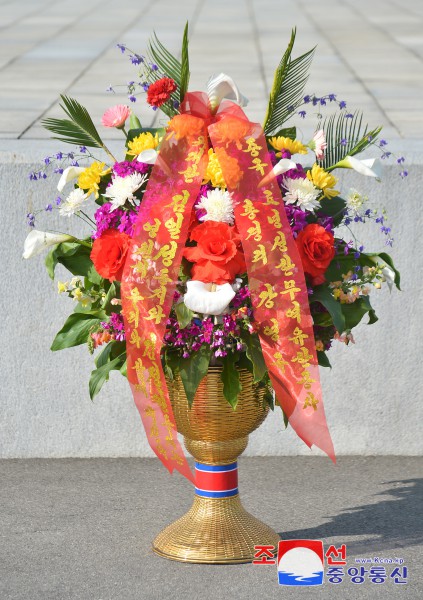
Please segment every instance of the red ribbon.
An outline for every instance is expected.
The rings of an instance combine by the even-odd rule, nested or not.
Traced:
[[[193,482],[193,477],[176,436],[176,428],[160,357],[160,352],[177,282],[182,253],[187,237],[191,212],[202,182],[208,161],[208,134],[218,155],[228,190],[232,192],[235,203],[236,226],[240,232],[247,265],[249,284],[263,354],[277,399],[297,434],[309,446],[316,444],[334,460],[334,452],[323,409],[316,353],[306,285],[300,257],[287,220],[280,191],[272,172],[272,165],[261,126],[250,122],[240,107],[229,101],[223,101],[215,116],[211,111],[206,93],[187,93],[181,108],[181,114],[172,119],[144,195],[133,236],[134,248],[126,262],[122,284],[122,302],[127,343],[127,373],[136,404],[144,424],[151,447],[170,472],[176,469]]]

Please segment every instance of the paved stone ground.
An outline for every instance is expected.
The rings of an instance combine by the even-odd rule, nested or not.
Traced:
[[[57,101],[59,92],[77,97],[98,120],[111,101],[105,90],[110,84],[120,84],[134,78],[135,68],[115,49],[118,41],[141,53],[145,50],[148,37],[153,29],[171,50],[178,52],[184,21],[190,20],[192,89],[203,89],[209,74],[223,70],[231,74],[251,101],[248,113],[252,119],[263,120],[265,99],[275,67],[287,43],[292,25],[298,27],[297,52],[305,51],[317,43],[318,48],[308,89],[320,95],[332,92],[348,102],[351,109],[362,106],[370,123],[386,125],[384,136],[392,140],[405,138],[420,140],[423,133],[423,5],[420,0],[324,0],[318,2],[279,0],[144,0],[91,0],[73,0],[71,5],[64,0],[0,0],[0,138],[30,140],[49,137],[39,124],[42,117],[61,114]],[[140,102],[134,107],[146,125],[151,123],[155,115]],[[116,134],[108,130],[106,138]],[[126,101],[123,94],[117,100]]]
[[[117,600],[201,599],[314,598],[359,600],[398,599],[417,600],[423,597],[423,576],[421,570],[423,551],[423,525],[421,511],[423,496],[423,463],[421,458],[388,457],[340,458],[336,468],[328,459],[303,457],[245,458],[240,460],[240,491],[245,507],[281,533],[283,539],[321,539],[326,544],[347,545],[347,567],[353,566],[355,557],[403,558],[409,570],[409,584],[401,585],[392,582],[353,584],[347,579],[338,585],[325,582],[322,587],[288,588],[278,586],[275,566],[242,565],[220,566],[176,563],[157,557],[151,550],[151,541],[158,531],[188,509],[192,500],[192,487],[178,475],[169,476],[156,459],[20,460],[0,461],[0,518],[0,597],[4,600]]]

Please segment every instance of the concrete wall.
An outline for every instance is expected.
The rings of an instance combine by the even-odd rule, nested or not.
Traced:
[[[92,359],[84,346],[55,353],[49,352],[51,341],[70,311],[70,300],[60,297],[47,275],[41,256],[25,262],[21,257],[23,242],[27,233],[25,216],[31,206],[41,207],[55,197],[55,178],[45,183],[30,183],[27,173],[36,167],[35,161],[57,147],[53,142],[3,142],[4,152],[0,153],[1,269],[1,342],[0,458],[29,457],[152,456],[127,383],[119,373],[112,373],[110,381],[93,404],[88,397],[88,380],[92,367]],[[421,382],[422,338],[421,296],[422,248],[422,154],[408,152],[409,179],[403,183],[395,166],[387,168],[382,185],[347,172],[348,183],[368,193],[374,206],[383,205],[387,208],[395,239],[391,253],[402,274],[403,292],[372,291],[372,301],[381,320],[372,326],[361,325],[356,334],[356,344],[348,347],[336,342],[330,353],[333,370],[322,370],[324,398],[328,421],[337,454],[422,454],[421,420],[422,390]],[[311,454],[308,448],[298,440],[290,429],[284,430],[280,412],[276,411],[257,432],[253,434],[246,454],[273,455]],[[384,250],[384,240],[376,225],[369,224],[358,231],[368,250]],[[44,228],[63,228],[64,220],[46,214]]]

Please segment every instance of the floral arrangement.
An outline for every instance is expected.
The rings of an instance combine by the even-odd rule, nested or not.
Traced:
[[[318,365],[330,367],[328,352],[335,341],[353,343],[353,330],[366,315],[370,324],[378,320],[370,301],[370,291],[395,284],[399,288],[400,276],[387,252],[367,252],[349,229],[350,223],[377,223],[389,247],[394,242],[384,213],[371,208],[369,199],[357,189],[338,191],[337,170],[350,169],[379,180],[378,160],[361,160],[356,156],[370,146],[381,151],[381,159],[387,159],[386,141],[379,138],[381,127],[367,129],[359,112],[350,113],[345,103],[332,94],[322,97],[303,95],[313,51],[293,59],[294,33],[277,69],[263,126],[265,145],[263,150],[235,109],[246,105],[247,101],[230,77],[223,74],[210,78],[200,111],[193,108],[195,97],[187,95],[189,74],[187,29],[180,62],[153,36],[146,57],[118,45],[139,71],[137,80],[128,84],[128,99],[133,106],[142,93],[153,110],[161,110],[167,118],[156,128],[142,127],[132,107],[116,104],[103,114],[102,126],[122,131],[123,153],[116,159],[107,147],[85,108],[72,98],[61,96],[65,119],[46,119],[43,124],[61,141],[76,145],[78,149],[68,153],[60,152],[45,159],[45,167],[30,176],[35,180],[44,179],[50,169],[59,175],[58,188],[60,196],[44,210],[59,212],[65,222],[76,217],[86,222],[87,233],[83,240],[69,234],[35,230],[35,214],[27,214],[31,230],[25,242],[25,259],[50,246],[45,265],[52,280],[58,263],[71,272],[68,282],[58,281],[58,292],[74,299],[77,306],[53,341],[52,351],[83,344],[95,355],[95,366],[88,386],[93,399],[114,369],[129,377],[140,353],[128,367],[128,337],[138,335],[133,322],[141,315],[137,299],[143,299],[141,288],[127,288],[132,297],[125,309],[124,282],[147,282],[154,251],[166,267],[174,263],[162,250],[179,238],[180,254],[177,281],[170,281],[166,268],[156,268],[154,277],[162,279],[159,287],[148,285],[159,304],[147,306],[143,323],[155,325],[151,315],[163,315],[156,322],[164,327],[162,341],[154,329],[149,330],[150,340],[159,346],[162,367],[167,378],[181,377],[190,403],[210,364],[221,364],[225,398],[235,409],[240,390],[238,366],[251,370],[258,385],[265,387],[267,402],[281,404],[287,420],[293,411],[280,398],[274,382],[279,378],[269,373],[269,356],[263,345],[264,335],[277,343],[282,313],[272,311],[275,286],[279,280],[286,286],[280,295],[291,291],[298,270],[292,258],[299,255],[305,284],[305,302],[291,294],[290,308],[283,313],[299,320],[300,309],[311,315],[310,329],[293,328],[297,354],[273,353],[278,370],[283,373],[288,355],[301,366],[304,385],[303,408],[317,411],[317,396],[309,393],[314,380],[306,369],[317,355]],[[170,193],[166,186],[177,168],[177,142],[188,154],[201,137],[200,115],[215,137],[185,170],[178,172],[187,191],[203,164],[203,174],[190,209],[173,206],[172,219],[146,201],[148,188]],[[274,223],[286,223],[290,233],[281,228],[270,244],[260,244],[262,233],[256,217],[260,206],[245,195],[237,195],[244,172],[257,176],[253,191],[264,190]],[[268,251],[263,266],[281,249],[287,236],[292,242],[279,261],[279,279],[252,282],[257,253]],[[325,119],[318,113],[313,139],[299,140],[293,118],[305,119],[308,109],[320,111],[325,104],[337,107],[335,113]],[[219,118],[219,108],[229,101],[229,115]],[[283,205],[272,199],[272,184],[283,199]],[[164,295],[171,289],[172,295],[167,313]],[[261,152],[266,152],[272,164],[261,162]],[[247,257],[246,243],[257,241]],[[146,238],[140,245],[140,230]]]

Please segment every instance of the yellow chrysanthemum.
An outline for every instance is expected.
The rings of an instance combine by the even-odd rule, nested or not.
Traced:
[[[218,158],[214,151],[210,148],[208,151],[208,158],[209,158],[207,167],[204,179],[204,183],[211,182],[212,186],[222,188],[226,188],[226,184],[223,175],[222,169],[219,162]]]
[[[142,152],[146,150],[152,149],[156,149],[159,143],[159,138],[157,133],[153,136],[151,132],[144,132],[138,136],[128,143],[128,147],[127,154],[134,156],[138,156]]]
[[[102,176],[106,175],[111,169],[105,169],[105,163],[94,162],[94,163],[85,169],[79,176],[77,182],[78,187],[84,190],[89,194],[94,193],[96,200],[99,195],[99,185]]]
[[[312,168],[312,169],[307,172],[307,177],[317,188],[321,189],[325,197],[329,199],[339,195],[339,191],[333,189],[336,184],[338,179],[326,171],[315,163]]]
[[[269,138],[269,142],[275,150],[279,151],[286,150],[292,154],[307,154],[308,151],[306,146],[301,143],[300,141],[281,136],[276,137]]]

